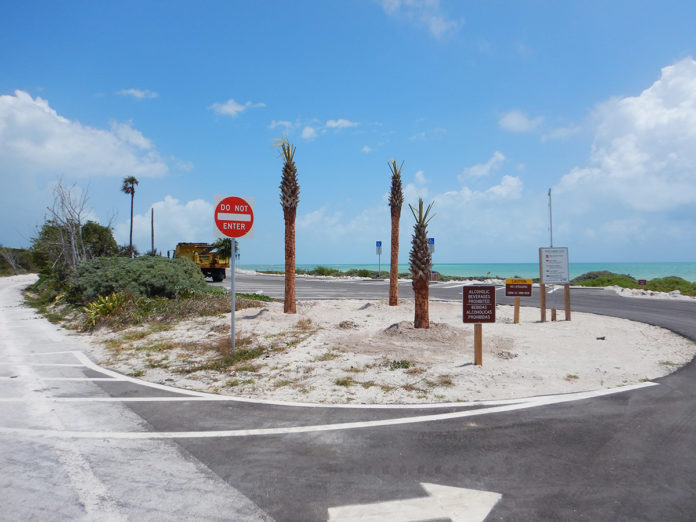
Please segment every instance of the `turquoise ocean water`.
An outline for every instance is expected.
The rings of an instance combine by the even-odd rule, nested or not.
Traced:
[[[597,262],[589,263],[571,263],[569,268],[571,279],[588,272],[606,270],[616,273],[630,275],[637,279],[650,279],[669,276],[677,276],[689,281],[696,282],[696,262],[646,263],[618,263],[614,262],[602,263]],[[440,264],[435,263],[432,269],[445,275],[467,277],[476,277],[483,276],[505,278],[519,277],[524,278],[539,278],[539,268],[537,263],[506,263]],[[354,268],[361,269],[378,270],[378,264],[297,264],[298,268],[309,270],[321,265],[330,268],[335,268],[343,271]],[[284,265],[280,264],[260,265],[262,264],[246,265],[242,261],[238,266],[243,269],[263,271],[284,271]],[[399,272],[408,272],[408,264],[399,264]],[[389,269],[389,264],[382,264],[380,269],[386,273]]]

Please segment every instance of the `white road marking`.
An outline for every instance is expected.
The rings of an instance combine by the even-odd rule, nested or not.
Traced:
[[[530,398],[523,403],[439,414],[425,415],[370,421],[363,421],[318,425],[251,429],[166,432],[101,432],[45,430],[41,429],[7,428],[0,427],[0,433],[17,434],[42,437],[100,439],[173,439],[196,438],[238,437],[293,434],[401,425],[457,419],[496,413],[500,413],[581,400],[614,394],[658,385],[657,383],[648,382],[639,384],[606,390]]]
[[[93,382],[108,381],[115,382],[124,381],[124,379],[110,377],[102,378],[73,377],[40,377],[44,381],[65,381],[88,382]]]
[[[449,519],[453,522],[483,522],[493,508],[502,497],[500,493],[426,483],[420,483],[429,496],[367,504],[333,507],[328,509],[329,521],[352,522],[379,522],[386,520],[393,522],[438,519]]]
[[[0,365],[17,365],[21,364],[21,366],[32,367],[83,367],[83,364],[78,364],[56,363],[26,363],[10,362],[6,362],[0,361]]]

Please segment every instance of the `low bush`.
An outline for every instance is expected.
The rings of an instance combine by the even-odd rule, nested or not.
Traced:
[[[656,278],[647,282],[646,289],[649,290],[663,292],[670,292],[678,289],[683,295],[696,295],[696,284],[675,276],[668,276],[670,277]]]
[[[147,256],[133,259],[125,258],[102,257],[83,262],[78,266],[70,280],[69,300],[76,303],[88,303],[98,298],[121,292],[137,297],[157,297],[172,298],[180,296],[187,296],[207,292],[207,285],[199,268],[189,259],[175,259]]]
[[[105,297],[99,297],[82,309],[85,315],[82,325],[87,331],[96,327],[105,326],[116,330],[136,325],[153,322],[164,324],[197,317],[214,316],[230,313],[230,296],[226,293],[213,292],[215,293],[197,294],[190,297],[165,298],[161,297],[137,297],[119,292]],[[236,310],[261,307],[265,301],[236,295]]]
[[[602,271],[600,272],[592,272],[584,274],[572,280],[571,283],[580,286],[599,287],[610,286],[617,286],[625,288],[639,288],[638,281],[629,275],[616,274],[608,271]]]

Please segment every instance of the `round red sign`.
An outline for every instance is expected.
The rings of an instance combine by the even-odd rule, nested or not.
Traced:
[[[254,219],[253,209],[244,199],[232,196],[225,198],[218,203],[215,209],[215,223],[219,231],[227,237],[236,238],[242,237],[250,231],[253,225]]]

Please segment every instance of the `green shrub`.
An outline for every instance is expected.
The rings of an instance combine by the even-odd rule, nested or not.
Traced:
[[[320,265],[315,268],[309,272],[312,275],[329,276],[333,276],[340,275],[341,271],[337,269],[328,268]]]
[[[585,274],[573,280],[572,284],[580,286],[596,287],[615,286],[626,288],[640,288],[637,282],[632,276],[616,274],[609,272],[598,273],[596,272],[594,277],[586,277],[590,274]]]
[[[663,292],[670,292],[678,289],[683,295],[696,295],[696,284],[675,276],[668,276],[670,277],[656,278],[647,282],[646,289],[649,290]]]
[[[125,258],[103,257],[83,262],[78,266],[70,280],[69,300],[78,303],[88,303],[102,296],[122,292],[138,297],[163,297],[167,298],[192,295],[207,291],[207,284],[198,266],[188,259],[174,259],[149,256],[133,259]]]

